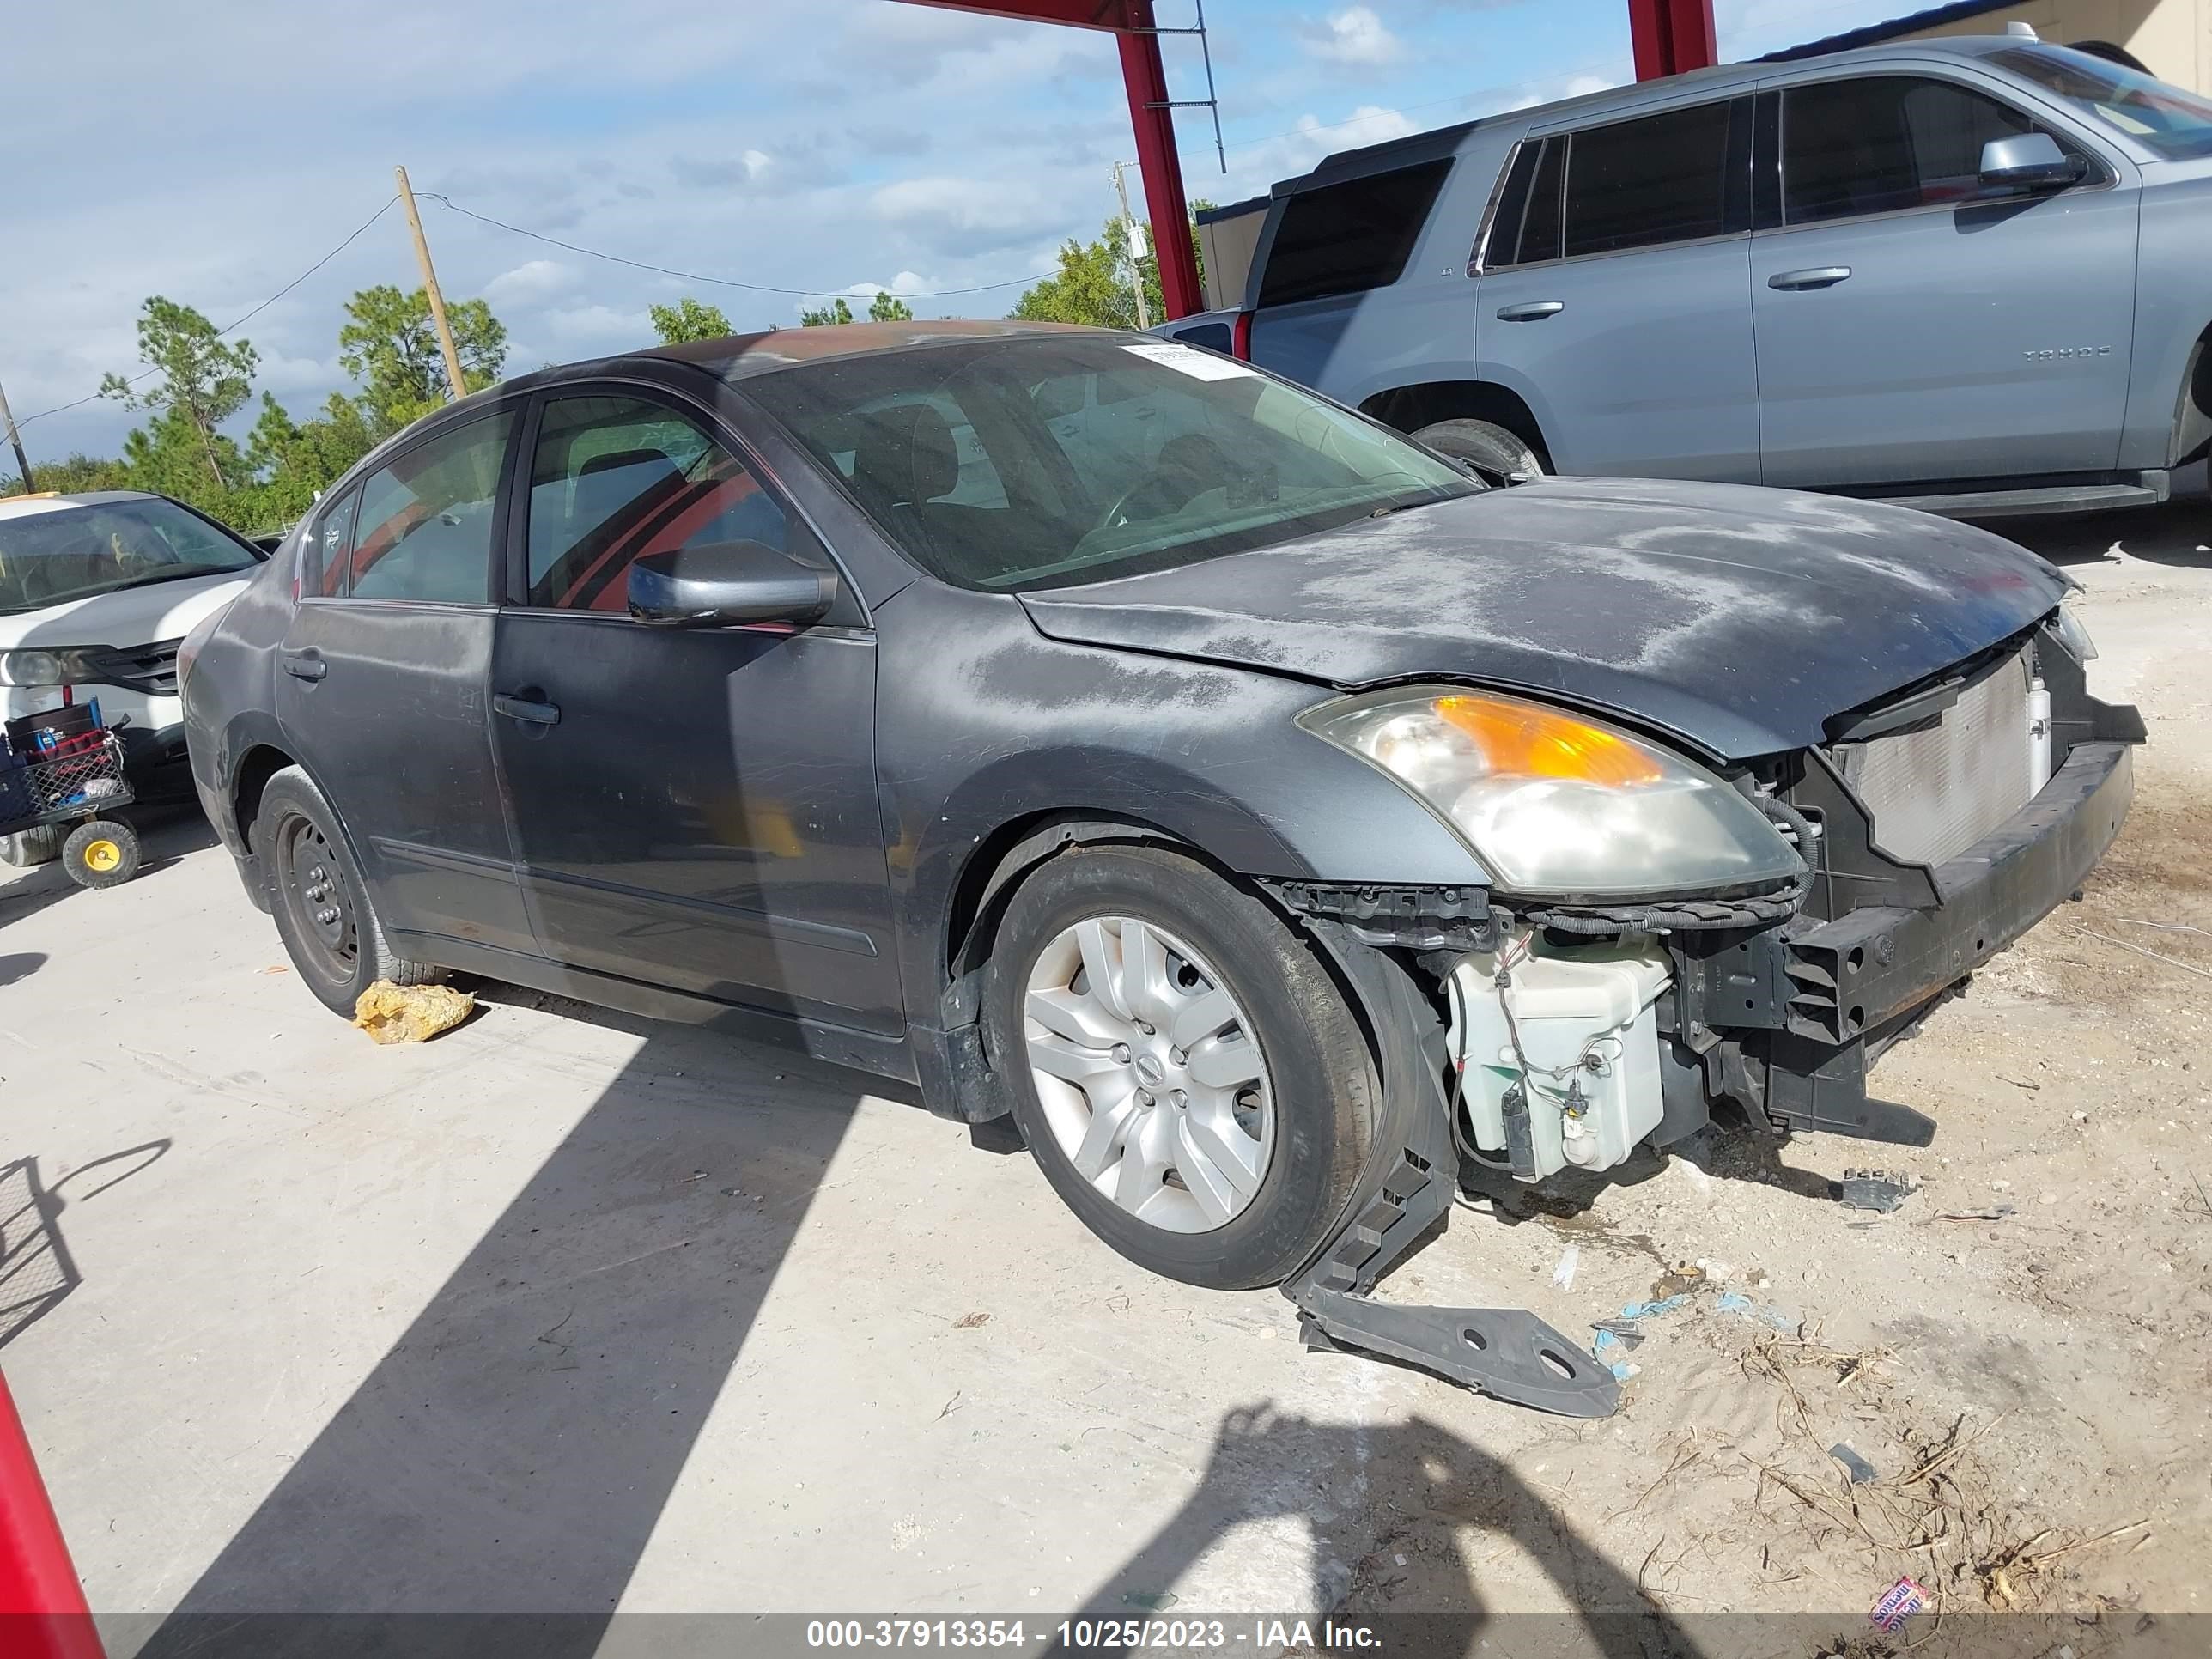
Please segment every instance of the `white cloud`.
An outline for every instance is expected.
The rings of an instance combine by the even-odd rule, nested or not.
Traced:
[[[482,296],[495,305],[537,302],[562,292],[575,284],[579,275],[573,267],[554,260],[534,258],[493,277],[482,288]]]
[[[1378,67],[1396,62],[1405,55],[1405,46],[1371,8],[1359,4],[1329,15],[1321,26],[1310,26],[1306,31],[1308,50],[1325,60],[1348,65]]]
[[[1568,81],[1561,95],[1566,99],[1577,98],[1611,89],[1622,83],[1619,81],[1601,76],[1588,75],[1577,75]]]

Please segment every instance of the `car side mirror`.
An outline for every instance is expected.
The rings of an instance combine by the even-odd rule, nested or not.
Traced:
[[[2079,175],[2078,163],[2066,155],[2054,138],[2046,133],[2032,132],[1990,140],[1983,149],[1978,178],[1985,188],[2004,191],[2037,191],[2062,188],[2075,182]]]
[[[757,541],[739,540],[698,544],[639,556],[629,567],[627,589],[629,613],[641,623],[668,627],[709,627],[771,622],[802,624],[818,621],[831,608],[839,587],[834,570],[795,557]]]

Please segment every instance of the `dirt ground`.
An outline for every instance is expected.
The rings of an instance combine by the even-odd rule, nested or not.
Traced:
[[[672,1613],[1426,1613],[1443,1619],[1435,1652],[1531,1652],[1555,1613],[1665,1614],[1711,1654],[1867,1654],[1867,1609],[1902,1574],[1928,1587],[1945,1616],[2013,1609],[2061,1620],[2032,1652],[2085,1659],[2197,1611],[2212,1572],[2211,1088],[2212,849],[2212,513],[2200,507],[2030,533],[2084,582],[2098,691],[2143,707],[2151,732],[2125,836],[2092,882],[1876,1070],[1878,1091],[1938,1119],[1925,1152],[1728,1133],[1591,1188],[1468,1208],[1382,1286],[1390,1299],[1534,1310],[1576,1336],[1641,1303],[1620,1413],[1601,1422],[1541,1418],[1404,1370],[1298,1350],[1293,1310],[1276,1294],[1212,1295],[1147,1277],[1091,1240],[1023,1158],[977,1152],[962,1130],[787,1054],[494,990],[478,1017],[428,1047],[380,1048],[311,1003],[203,828],[160,831],[147,874],[110,894],[76,894],[51,869],[0,878],[0,1355],[117,1659],[185,1613],[319,1609]],[[1874,1164],[1916,1183],[1892,1213],[1844,1208],[1833,1184]],[[1853,1486],[1834,1446],[1873,1471]]]

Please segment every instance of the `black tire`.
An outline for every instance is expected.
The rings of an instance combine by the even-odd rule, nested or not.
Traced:
[[[380,980],[404,985],[427,983],[439,976],[440,969],[398,957],[391,947],[337,815],[307,773],[295,765],[275,772],[264,787],[252,834],[267,887],[270,911],[296,973],[312,993],[331,1010],[350,1019],[362,991]]]
[[[63,839],[59,825],[46,825],[0,836],[0,860],[18,867],[33,867],[51,862],[59,856]]]
[[[97,890],[120,885],[134,878],[141,867],[142,852],[138,836],[130,825],[115,819],[95,819],[80,824],[69,834],[61,850],[61,861],[67,878],[81,887]]]
[[[1463,417],[1437,422],[1413,433],[1414,441],[1446,455],[1470,463],[1487,483],[1502,488],[1518,477],[1530,479],[1544,476],[1546,470],[1543,461],[1531,445],[1506,428],[1486,421]]]
[[[985,1037],[1022,1132],[1045,1176],[1082,1221],[1122,1255],[1152,1272],[1208,1289],[1246,1289],[1279,1284],[1324,1244],[1364,1163],[1381,1095],[1374,1058],[1351,1007],[1322,963],[1272,909],[1189,859],[1149,847],[1119,846],[1072,849],[1048,860],[1021,884],[1001,919],[987,975]],[[1171,931],[1206,958],[1241,1010],[1265,1060],[1276,1117],[1273,1155],[1244,1210],[1209,1231],[1171,1232],[1126,1212],[1079,1174],[1048,1122],[1026,1056],[1024,1006],[1030,971],[1048,944],[1079,921],[1102,916],[1133,917]]]

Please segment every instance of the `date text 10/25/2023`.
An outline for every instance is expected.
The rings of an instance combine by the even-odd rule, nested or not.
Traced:
[[[1243,1647],[1265,1652],[1316,1648],[1333,1652],[1380,1652],[1384,1638],[1372,1626],[1330,1619],[1088,1618],[1041,1621],[1021,1619],[897,1618],[810,1620],[805,1630],[809,1649],[1013,1649],[1047,1644],[1060,1651],[1155,1650],[1171,1651]]]

